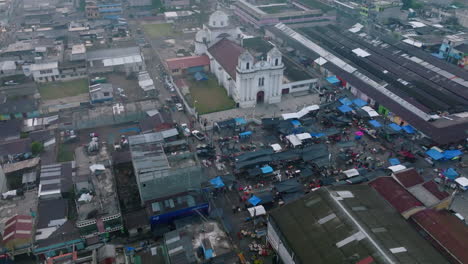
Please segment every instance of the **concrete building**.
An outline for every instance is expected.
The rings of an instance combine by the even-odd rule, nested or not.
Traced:
[[[91,104],[92,103],[100,103],[113,100],[113,88],[112,84],[108,83],[97,83],[99,84],[92,85],[89,87],[90,91],[89,90]]]
[[[35,82],[44,82],[55,81],[60,79],[60,75],[58,67],[58,62],[43,62],[45,63],[40,63],[32,64],[29,68],[29,70]]]
[[[147,7],[152,5],[152,1],[150,0],[130,0],[129,2],[129,6],[132,7]]]
[[[180,8],[189,7],[190,5],[190,0],[162,0],[162,2],[165,8]]]
[[[449,263],[427,242],[383,199],[371,188],[365,185],[355,185],[326,188],[321,188],[295,201],[273,210],[268,215],[267,240],[279,256],[283,263],[307,263],[340,264],[344,262],[359,263]]]
[[[131,47],[127,48],[120,48],[102,49],[98,50],[88,51],[86,55],[87,60],[88,70],[91,73],[122,72],[121,73],[129,74],[144,71],[145,69],[144,59],[139,47]]]
[[[197,189],[201,187],[201,183],[208,179],[202,172],[194,153],[188,151],[186,140],[178,140],[165,143],[165,131],[132,136],[129,137],[129,142],[133,166],[140,195],[141,204],[151,208],[152,202],[158,199],[183,193],[191,189]],[[177,150],[178,155],[165,155],[170,151],[172,152]],[[173,136],[171,134],[166,136]]]
[[[234,14],[242,21],[252,25],[257,28],[274,25],[280,23],[291,25],[291,27],[303,27],[332,24],[337,20],[334,11],[326,13],[319,9],[311,9],[301,3],[295,1],[272,4],[256,5],[254,1],[246,0],[238,0],[234,5]]]
[[[70,57],[70,61],[79,61],[86,60],[86,48],[84,44],[77,44],[72,46]]]

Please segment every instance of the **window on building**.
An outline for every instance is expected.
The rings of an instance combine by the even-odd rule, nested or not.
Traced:
[[[48,70],[40,70],[40,74],[48,74],[54,72],[50,69]]]
[[[264,79],[266,78],[262,77],[258,79],[258,86],[261,86],[259,87],[264,86]]]
[[[222,26],[224,26],[224,21],[221,21],[220,24]]]
[[[216,21],[213,21],[213,26],[216,26]]]
[[[275,66],[278,66],[279,62],[279,60],[277,57],[275,60]]]
[[[108,92],[104,92],[103,95],[105,96],[109,96],[111,94]]]
[[[249,70],[250,68],[250,63],[246,63],[246,69]]]
[[[175,73],[179,72],[179,69],[173,69],[172,72]]]

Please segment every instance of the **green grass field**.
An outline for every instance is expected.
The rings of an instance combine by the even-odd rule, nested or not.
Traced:
[[[79,94],[88,93],[89,89],[88,84],[88,79],[80,79],[76,80],[62,82],[53,82],[41,84],[39,86],[39,92],[43,100],[50,100],[79,95]]]
[[[155,38],[168,37],[177,35],[179,33],[175,32],[172,28],[172,26],[173,25],[165,23],[167,24],[147,24],[143,25],[143,28],[145,32],[150,36],[148,37]]]
[[[71,150],[71,145],[61,144],[59,144],[58,149],[57,158],[57,162],[65,162],[74,160],[74,154],[72,148]]]
[[[204,114],[226,110],[230,109],[235,107],[235,103],[233,99],[228,96],[226,91],[223,87],[219,86],[214,76],[208,75],[209,80],[203,81],[197,81],[192,78],[187,80],[189,84],[192,101],[192,105],[194,105],[199,114]]]

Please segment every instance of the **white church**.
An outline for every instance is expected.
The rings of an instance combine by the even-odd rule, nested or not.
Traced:
[[[223,11],[216,11],[210,16],[208,24],[203,26],[203,29],[197,32],[195,40],[195,53],[198,55],[206,54],[210,59],[210,67],[211,71],[217,78],[219,83],[226,88],[228,95],[232,97],[239,107],[244,108],[253,107],[258,103],[266,103],[270,104],[280,102],[282,94],[284,65],[282,61],[282,53],[276,48],[271,49],[267,54],[267,58],[260,60],[255,60],[251,53],[239,45],[241,41],[242,31],[237,27],[230,26],[228,17]]]

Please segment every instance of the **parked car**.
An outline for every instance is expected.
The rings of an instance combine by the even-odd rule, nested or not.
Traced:
[[[177,103],[175,104],[177,111],[183,111],[184,109],[182,104],[181,103]]]
[[[193,130],[192,133],[192,135],[196,138],[201,141],[205,140],[205,135],[199,131],[197,130]]]
[[[187,125],[187,124],[184,123],[180,125],[180,127],[184,135],[187,137],[191,135],[191,132]]]

